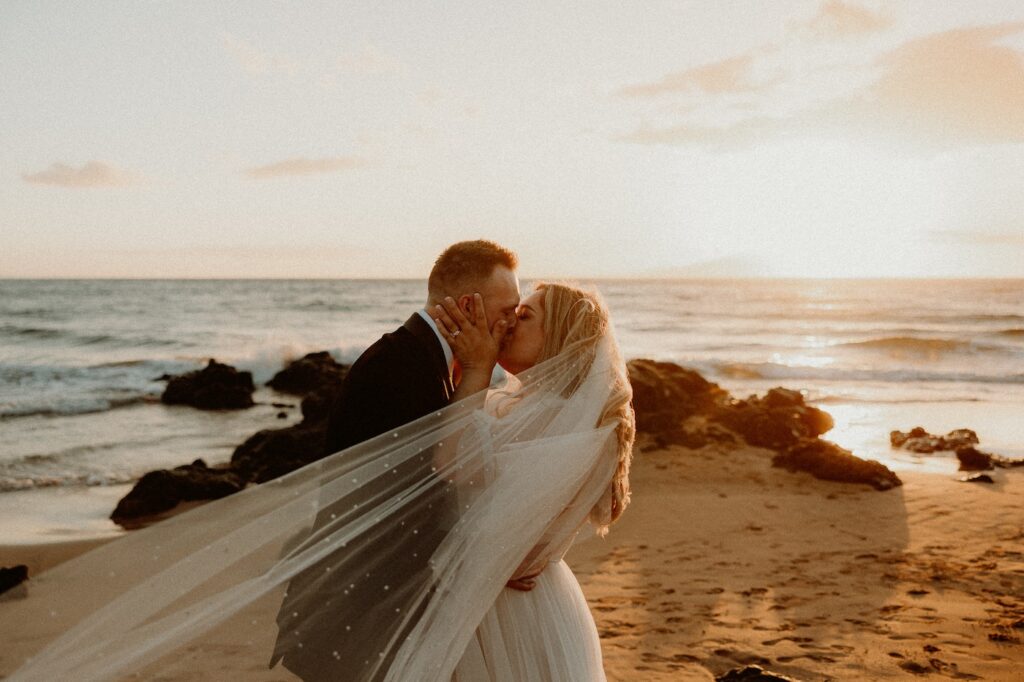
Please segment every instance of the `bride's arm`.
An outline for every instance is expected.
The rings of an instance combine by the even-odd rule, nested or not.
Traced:
[[[465,426],[433,447],[432,463],[439,476],[461,488],[466,486],[473,487],[478,491],[493,478],[493,472],[489,470],[493,465],[488,456],[492,448],[490,441],[491,421],[483,408],[478,408],[469,415]]]
[[[474,294],[472,307],[464,312],[451,297],[446,297],[441,304],[433,306],[429,311],[439,331],[452,350],[461,373],[461,378],[452,397],[453,404],[488,388],[497,359],[499,349],[507,330],[507,324],[503,319],[490,328],[487,321],[481,294]],[[433,455],[434,465],[439,471],[448,471],[458,455],[461,436],[456,436],[435,450]],[[453,471],[449,480],[458,480],[457,474]]]

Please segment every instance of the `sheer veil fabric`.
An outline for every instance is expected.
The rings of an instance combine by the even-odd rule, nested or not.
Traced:
[[[617,423],[603,423],[608,397],[628,380],[614,339],[608,329],[501,385],[366,442],[328,456],[290,474],[196,508],[102,546],[29,580],[27,598],[0,600],[0,618],[22,624],[23,633],[0,654],[0,670],[12,680],[209,679],[285,680],[314,678],[311,670],[332,670],[321,679],[378,680],[450,680],[472,636],[512,575],[559,558],[597,507],[607,503],[618,460]]]

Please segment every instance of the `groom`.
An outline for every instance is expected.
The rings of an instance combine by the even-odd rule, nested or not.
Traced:
[[[334,453],[411,422],[448,405],[455,393],[454,355],[427,311],[451,297],[469,318],[474,318],[474,293],[481,294],[487,321],[496,337],[495,324],[504,320],[510,332],[517,320],[516,311],[520,299],[516,254],[491,241],[477,240],[452,244],[437,259],[429,277],[426,307],[412,314],[405,323],[370,346],[351,366],[328,418],[325,453]],[[359,667],[374,641],[387,641],[394,633],[393,619],[380,616],[383,611],[372,597],[375,581],[386,580],[367,573],[365,587],[357,592],[367,597],[361,602],[358,596],[345,613],[325,607],[338,584],[327,583],[317,565],[293,578],[287,590],[298,597],[286,597],[277,618],[279,633],[270,668],[283,656],[283,665],[305,681],[358,679]],[[424,557],[432,551],[430,527],[438,521],[429,514],[419,516],[426,532],[416,536],[376,538],[369,553],[383,557],[378,574],[412,594],[423,586],[423,567],[407,560],[413,549],[422,548]],[[344,638],[343,617],[355,614],[358,630],[369,635]],[[313,531],[327,523],[329,507],[319,513]],[[303,632],[294,629],[292,615],[303,613]],[[391,597],[401,603],[401,593]]]
[[[427,311],[451,296],[469,317],[476,317],[470,312],[474,291],[482,295],[487,322],[493,327],[501,320],[506,321],[510,333],[517,320],[516,311],[520,298],[518,279],[515,273],[517,258],[513,252],[490,241],[478,240],[455,243],[446,249],[438,258],[429,276],[427,306],[415,313],[395,332],[385,335],[362,354],[349,371],[328,422],[327,453],[333,453],[421,417],[448,404],[454,392],[452,377],[454,360],[452,352]]]

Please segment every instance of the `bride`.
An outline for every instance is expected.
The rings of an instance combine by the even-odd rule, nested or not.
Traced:
[[[338,667],[316,679],[391,680],[591,680],[604,678],[597,630],[577,581],[561,558],[587,521],[603,536],[629,503],[628,473],[634,430],[628,376],[599,296],[565,284],[541,284],[520,308],[515,333],[498,360],[511,373],[499,386],[487,387],[497,348],[488,341],[486,320],[468,320],[455,308],[434,311],[439,330],[466,365],[454,404],[271,481],[189,511],[105,545],[32,579],[27,600],[0,602],[0,617],[24,624],[23,634],[0,654],[0,670],[14,680],[203,679],[294,680],[289,661],[302,661],[304,644],[331,642]]]
[[[458,682],[484,680],[604,680],[601,651],[596,628],[580,586],[562,558],[585,520],[579,518],[579,499],[585,492],[580,490],[566,500],[566,507],[545,530],[544,535],[517,568],[510,585],[527,591],[502,590],[474,632],[452,676]],[[516,375],[581,343],[596,342],[608,333],[609,318],[597,296],[567,285],[541,283],[519,307],[517,324],[509,342],[502,349],[498,360],[504,369]],[[628,384],[620,367],[620,378],[609,393],[598,424],[615,424],[615,472],[587,516],[602,536],[629,502],[628,472],[634,429]],[[451,332],[472,326],[472,321],[465,320],[456,306],[444,307],[434,320],[458,358],[471,353],[473,341],[486,335],[460,333],[453,337]],[[479,373],[464,372],[455,398],[484,388],[491,374],[486,362]],[[608,467],[611,457],[608,462],[594,462],[598,468]],[[557,400],[555,393],[547,398]]]

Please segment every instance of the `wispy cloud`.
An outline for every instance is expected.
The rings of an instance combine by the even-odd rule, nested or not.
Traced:
[[[33,173],[26,173],[21,176],[25,182],[73,188],[89,188],[123,186],[134,184],[139,181],[139,176],[100,161],[90,161],[78,168],[59,162],[55,162],[45,170]]]
[[[870,93],[895,119],[905,125],[922,127],[927,131],[985,141],[1024,142],[1024,53],[996,43],[1001,39],[1024,31],[1024,22],[947,31],[909,42],[885,56],[881,61],[885,71]]]
[[[803,27],[822,37],[837,37],[844,38],[869,34],[885,30],[893,24],[891,19],[854,4],[835,0],[827,0],[819,9],[818,13]]]
[[[776,74],[766,89],[739,102],[728,90],[689,92],[676,88],[676,106],[668,116],[646,123],[619,139],[642,144],[701,144],[736,146],[781,137],[823,133],[848,137],[884,139],[892,143],[907,143],[923,149],[982,143],[1024,143],[1024,53],[999,42],[1024,31],[1024,22],[943,31],[880,49],[864,60],[865,50],[815,51],[813,44],[796,46],[805,52],[785,54],[767,49],[736,58],[745,70]],[[635,93],[670,93],[671,76],[660,83],[626,88]]]
[[[266,179],[278,177],[334,173],[366,167],[370,163],[359,157],[332,157],[319,159],[299,158],[289,159],[266,165],[245,169],[244,174],[251,178],[258,179]]]
[[[753,56],[748,54],[730,58],[693,68],[669,74],[655,82],[626,86],[618,91],[620,95],[635,97],[650,97],[670,93],[697,91],[713,94],[742,92],[760,89],[763,86],[754,82],[751,77],[751,68],[754,62]]]

